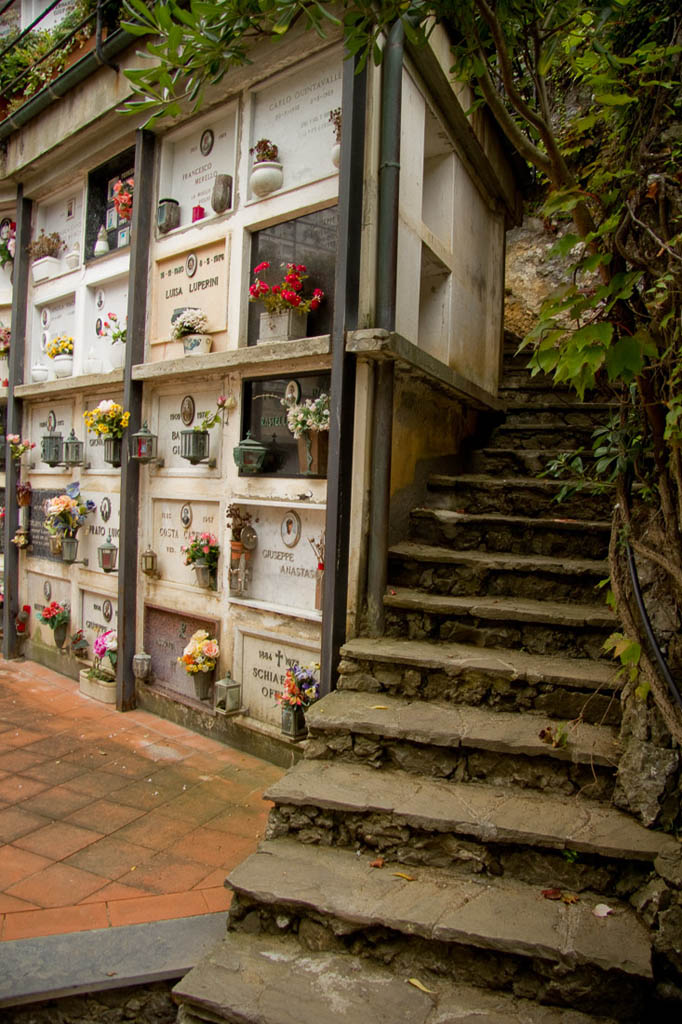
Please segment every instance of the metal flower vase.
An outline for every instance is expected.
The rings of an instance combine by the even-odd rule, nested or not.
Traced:
[[[122,439],[110,436],[104,436],[104,461],[118,469],[121,465]]]
[[[67,638],[68,626],[68,622],[62,622],[55,626],[53,631],[55,644],[58,649],[62,649]]]
[[[194,562],[193,567],[196,574],[196,580],[197,586],[206,589],[210,588],[212,584],[212,574],[211,570],[207,564],[202,562]]]
[[[327,472],[328,454],[329,432],[325,431],[304,431],[298,439],[299,473],[308,476],[325,476]]]
[[[195,695],[201,700],[205,700],[209,698],[211,693],[213,678],[213,672],[200,671],[192,674],[195,692]]]
[[[305,739],[307,735],[307,729],[304,710],[298,706],[282,704],[281,711],[282,720],[281,725],[281,734],[294,741],[299,741]]]

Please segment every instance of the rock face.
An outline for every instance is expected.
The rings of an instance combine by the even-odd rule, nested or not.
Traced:
[[[267,793],[273,804],[265,843],[227,879],[234,893],[226,940],[175,988],[184,1024],[221,1021],[266,1024],[375,1021],[433,1024],[474,1019],[496,1024],[680,1019],[682,857],[678,841],[635,820],[659,821],[677,777],[677,753],[648,719],[642,722],[630,706],[621,737],[621,682],[601,646],[615,623],[593,586],[607,575],[610,495],[588,491],[558,507],[555,483],[534,475],[553,450],[579,445],[604,407],[576,406],[568,394],[527,373],[510,348],[502,392],[508,403],[507,418],[482,431],[467,474],[431,478],[428,504],[413,511],[409,536],[390,550],[385,637],[352,639],[343,648],[336,691],[309,709],[305,758]]]

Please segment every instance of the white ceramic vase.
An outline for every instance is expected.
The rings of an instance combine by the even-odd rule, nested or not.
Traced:
[[[61,265],[61,261],[57,258],[47,256],[34,261],[31,266],[33,282],[38,283],[53,277],[59,272]]]
[[[121,369],[125,363],[125,344],[120,341],[116,341],[111,344],[108,355],[109,366],[111,370]]]
[[[263,197],[281,188],[283,183],[283,171],[282,164],[272,161],[264,161],[253,165],[250,180],[250,187],[253,194],[259,198]]]
[[[52,361],[56,378],[62,378],[72,376],[73,372],[73,355],[62,354],[54,357]]]
[[[212,336],[208,334],[191,334],[182,336],[183,347],[185,355],[202,355],[210,352],[212,344]]]

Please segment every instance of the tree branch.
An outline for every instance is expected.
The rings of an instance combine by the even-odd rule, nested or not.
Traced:
[[[517,123],[509,113],[491,79],[486,65],[482,73],[476,77],[484,97],[493,114],[507,138],[518,151],[522,157],[532,164],[548,178],[552,180],[553,165],[547,155],[530,141],[522,132]],[[485,61],[485,55],[480,53],[481,59]]]

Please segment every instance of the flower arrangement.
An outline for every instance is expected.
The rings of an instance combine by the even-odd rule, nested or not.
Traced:
[[[233,395],[229,397],[222,395],[217,398],[217,404],[216,411],[210,416],[206,416],[200,419],[193,427],[193,431],[206,431],[211,429],[219,423],[224,421],[224,414],[235,408],[236,402]]]
[[[24,605],[19,613],[17,613],[15,621],[15,627],[17,635],[21,637],[25,635],[28,621],[30,617],[31,607],[30,605]]]
[[[180,339],[188,335],[206,333],[208,328],[208,319],[205,313],[201,310],[197,308],[188,308],[173,318],[171,324],[171,335],[173,339]]]
[[[93,643],[94,663],[88,672],[88,678],[95,679],[110,680],[115,672],[117,660],[117,630],[109,630],[98,635]],[[101,667],[106,658],[110,663],[112,669]]]
[[[83,629],[77,629],[72,635],[69,642],[72,653],[78,658],[85,658],[89,645],[84,633]]]
[[[11,458],[17,461],[21,459],[22,455],[26,452],[31,450],[37,446],[28,439],[23,439],[17,434],[7,434],[6,439],[10,447],[10,452]]]
[[[200,534],[194,533],[189,537],[189,544],[181,546],[181,551],[185,556],[185,565],[192,565],[198,562],[206,565],[212,572],[216,570],[220,553],[220,547],[215,535],[205,532]]]
[[[0,236],[0,267],[4,267],[8,263],[13,264],[16,247],[16,222],[10,222],[6,237]]]
[[[59,258],[61,251],[65,248],[65,244],[58,232],[47,234],[42,227],[40,233],[37,238],[28,244],[27,249],[28,255],[33,262],[46,257]]]
[[[342,120],[342,109],[338,107],[329,111],[329,121],[333,127],[336,143],[340,144],[341,140]]]
[[[15,547],[22,549],[28,547],[30,543],[30,539],[28,533],[24,529],[18,528],[11,542],[17,546]]]
[[[324,292],[317,287],[310,298],[304,299],[301,294],[303,283],[309,276],[305,265],[290,263],[280,265],[286,272],[280,284],[270,285],[258,276],[272,265],[264,260],[253,271],[256,277],[249,289],[249,302],[262,301],[268,313],[276,313],[285,312],[290,309],[296,309],[303,313],[308,313],[317,309],[324,298]]]
[[[319,684],[316,678],[316,673],[319,669],[319,664],[313,664],[306,667],[295,663],[287,669],[284,682],[284,691],[275,695],[277,701],[280,706],[298,707],[305,710],[319,697]]]
[[[209,636],[208,632],[204,630],[198,630],[192,636],[184,649],[182,656],[178,658],[178,662],[184,666],[186,673],[193,674],[200,672],[210,672],[214,670],[220,653],[219,646],[216,639]]]
[[[110,400],[102,400],[94,410],[87,410],[83,413],[88,431],[101,436],[108,436],[114,438],[122,438],[123,432],[128,424],[130,416],[129,411],[124,411],[121,405]]]
[[[72,355],[74,350],[74,342],[73,337],[63,334],[57,336],[47,343],[46,352],[49,358],[53,360],[56,356],[63,355]]]
[[[297,440],[305,433],[329,430],[330,422],[330,416],[329,395],[323,392],[315,399],[308,399],[303,403],[292,403],[283,398],[280,403],[287,407],[287,426]]]
[[[11,329],[3,326],[4,327],[0,327],[0,358],[6,357],[10,351],[11,335]]]
[[[253,158],[254,164],[265,162],[273,162],[278,160],[278,146],[266,138],[264,138],[257,141],[253,147],[249,151]]]
[[[108,320],[104,321],[105,333],[111,337],[112,343],[119,342],[126,343],[127,339],[127,318],[124,326],[120,324],[118,316],[114,313],[107,313]]]
[[[52,536],[75,538],[86,517],[95,510],[96,506],[92,500],[84,500],[80,493],[80,485],[77,481],[66,486],[66,493],[47,500],[45,506],[45,527]]]
[[[55,601],[52,601],[37,613],[39,620],[53,630],[58,626],[69,622],[70,618],[70,605],[66,603],[62,605]]]
[[[132,219],[133,200],[134,190],[134,177],[130,177],[125,180],[120,179],[113,185],[114,201],[114,206],[119,217],[123,221],[127,221]]]
[[[244,527],[250,524],[252,520],[252,516],[248,509],[235,503],[232,503],[227,506],[226,513],[226,525],[231,528],[232,536],[232,540],[239,541],[241,538],[241,532]]]

